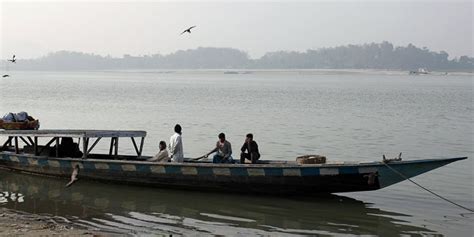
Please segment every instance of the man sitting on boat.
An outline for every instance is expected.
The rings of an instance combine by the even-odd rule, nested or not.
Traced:
[[[180,125],[176,124],[174,128],[175,134],[174,134],[170,137],[170,141],[169,148],[171,161],[176,162],[183,162],[184,158],[183,147],[181,135],[182,133],[182,129]]]
[[[241,148],[241,152],[240,163],[244,164],[246,159],[251,161],[252,164],[255,164],[260,157],[260,155],[257,143],[253,140],[253,135],[254,134],[250,133],[246,135],[246,139],[244,143]]]
[[[159,143],[159,147],[160,151],[153,157],[147,160],[148,161],[165,162],[171,161],[170,160],[168,153],[166,149],[166,145],[165,141],[160,141]]]
[[[62,139],[61,137],[61,142],[58,149],[58,157],[64,157],[79,158],[83,156],[83,154],[80,150],[77,142],[75,144],[72,137],[63,137]],[[54,148],[50,150],[50,156],[55,157],[56,157],[56,147],[52,147]]]
[[[213,158],[213,163],[233,163],[232,156],[231,158],[232,151],[231,144],[230,142],[226,140],[225,135],[224,133],[220,133],[218,136],[219,140],[216,143],[216,144],[215,148],[205,155],[206,158],[211,154],[215,152],[217,152],[216,153]]]

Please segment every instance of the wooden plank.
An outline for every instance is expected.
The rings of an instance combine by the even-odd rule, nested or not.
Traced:
[[[14,137],[15,145],[15,153],[18,154],[19,154],[18,137],[16,136]]]
[[[111,140],[109,152],[109,156],[113,155],[112,154],[114,144],[115,140],[114,138],[111,138]]]
[[[31,146],[29,142],[24,138],[21,136],[20,135],[20,139],[28,146]]]
[[[11,141],[13,137],[9,136],[7,140],[2,146],[2,150],[4,150],[7,146],[8,145],[12,146],[11,145]]]
[[[143,149],[144,141],[145,137],[141,137],[140,147],[139,150],[138,157],[142,157],[141,156]]]
[[[97,144],[101,139],[101,137],[98,137],[91,146],[87,152],[89,154],[92,150]]]
[[[119,139],[117,136],[115,139],[115,149],[114,154],[116,158],[118,155],[118,143]]]
[[[59,157],[59,137],[57,137],[55,138],[56,142],[56,147],[55,145],[56,149],[55,148],[56,152],[55,150],[56,154],[56,157]]]
[[[86,159],[88,155],[88,142],[89,138],[85,138],[84,136],[83,141],[83,157],[81,158]]]
[[[34,146],[34,152],[35,156],[38,156],[39,155],[38,150],[38,138],[36,137],[34,137],[34,144],[33,142]]]
[[[142,137],[146,136],[146,131],[119,130],[2,130],[0,132],[0,136],[33,136],[42,137],[71,137],[75,138],[94,137]]]
[[[131,137],[132,142],[134,146],[135,150],[137,154],[138,157],[140,153],[136,143],[134,137]]]

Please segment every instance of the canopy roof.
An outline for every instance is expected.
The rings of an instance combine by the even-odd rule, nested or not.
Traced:
[[[57,129],[46,129],[44,130],[0,130],[0,136],[20,136],[43,137],[72,137],[78,138],[80,137],[87,138],[96,137],[94,138],[103,137],[146,137],[146,131],[119,130],[79,130]]]

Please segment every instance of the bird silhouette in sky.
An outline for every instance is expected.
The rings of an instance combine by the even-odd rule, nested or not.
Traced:
[[[15,57],[17,56],[13,55],[12,59],[9,59],[7,60],[13,63],[16,63],[16,58]]]
[[[180,35],[181,35],[187,32],[187,33],[191,33],[191,29],[195,28],[197,26],[193,26],[191,27],[190,27],[182,32]]]

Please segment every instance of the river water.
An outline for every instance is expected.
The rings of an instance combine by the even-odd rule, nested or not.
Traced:
[[[325,154],[330,160],[357,161],[380,160],[383,153],[392,158],[402,151],[404,160],[468,156],[468,160],[460,161],[414,178],[418,183],[462,205],[473,208],[474,130],[473,76],[460,74],[412,76],[397,72],[339,71],[258,71],[227,74],[222,71],[102,71],[98,72],[10,72],[11,78],[0,78],[0,113],[26,111],[40,119],[42,129],[135,129],[148,131],[144,152],[148,156],[156,153],[159,140],[168,140],[176,123],[182,124],[185,157],[198,157],[212,149],[219,133],[223,131],[237,152],[247,133],[252,132],[261,149],[262,159],[293,160],[301,154]],[[79,225],[130,234],[219,235],[257,235],[272,236],[305,235],[337,236],[344,235],[379,235],[383,236],[422,235],[472,236],[474,214],[452,205],[407,182],[376,191],[360,193],[343,193],[320,197],[280,197],[191,192],[99,183],[80,180],[69,189],[64,188],[65,180],[0,171],[0,205],[7,208],[62,217]],[[133,146],[123,141],[119,152],[133,154]],[[96,147],[97,152],[109,148],[105,145]]]

